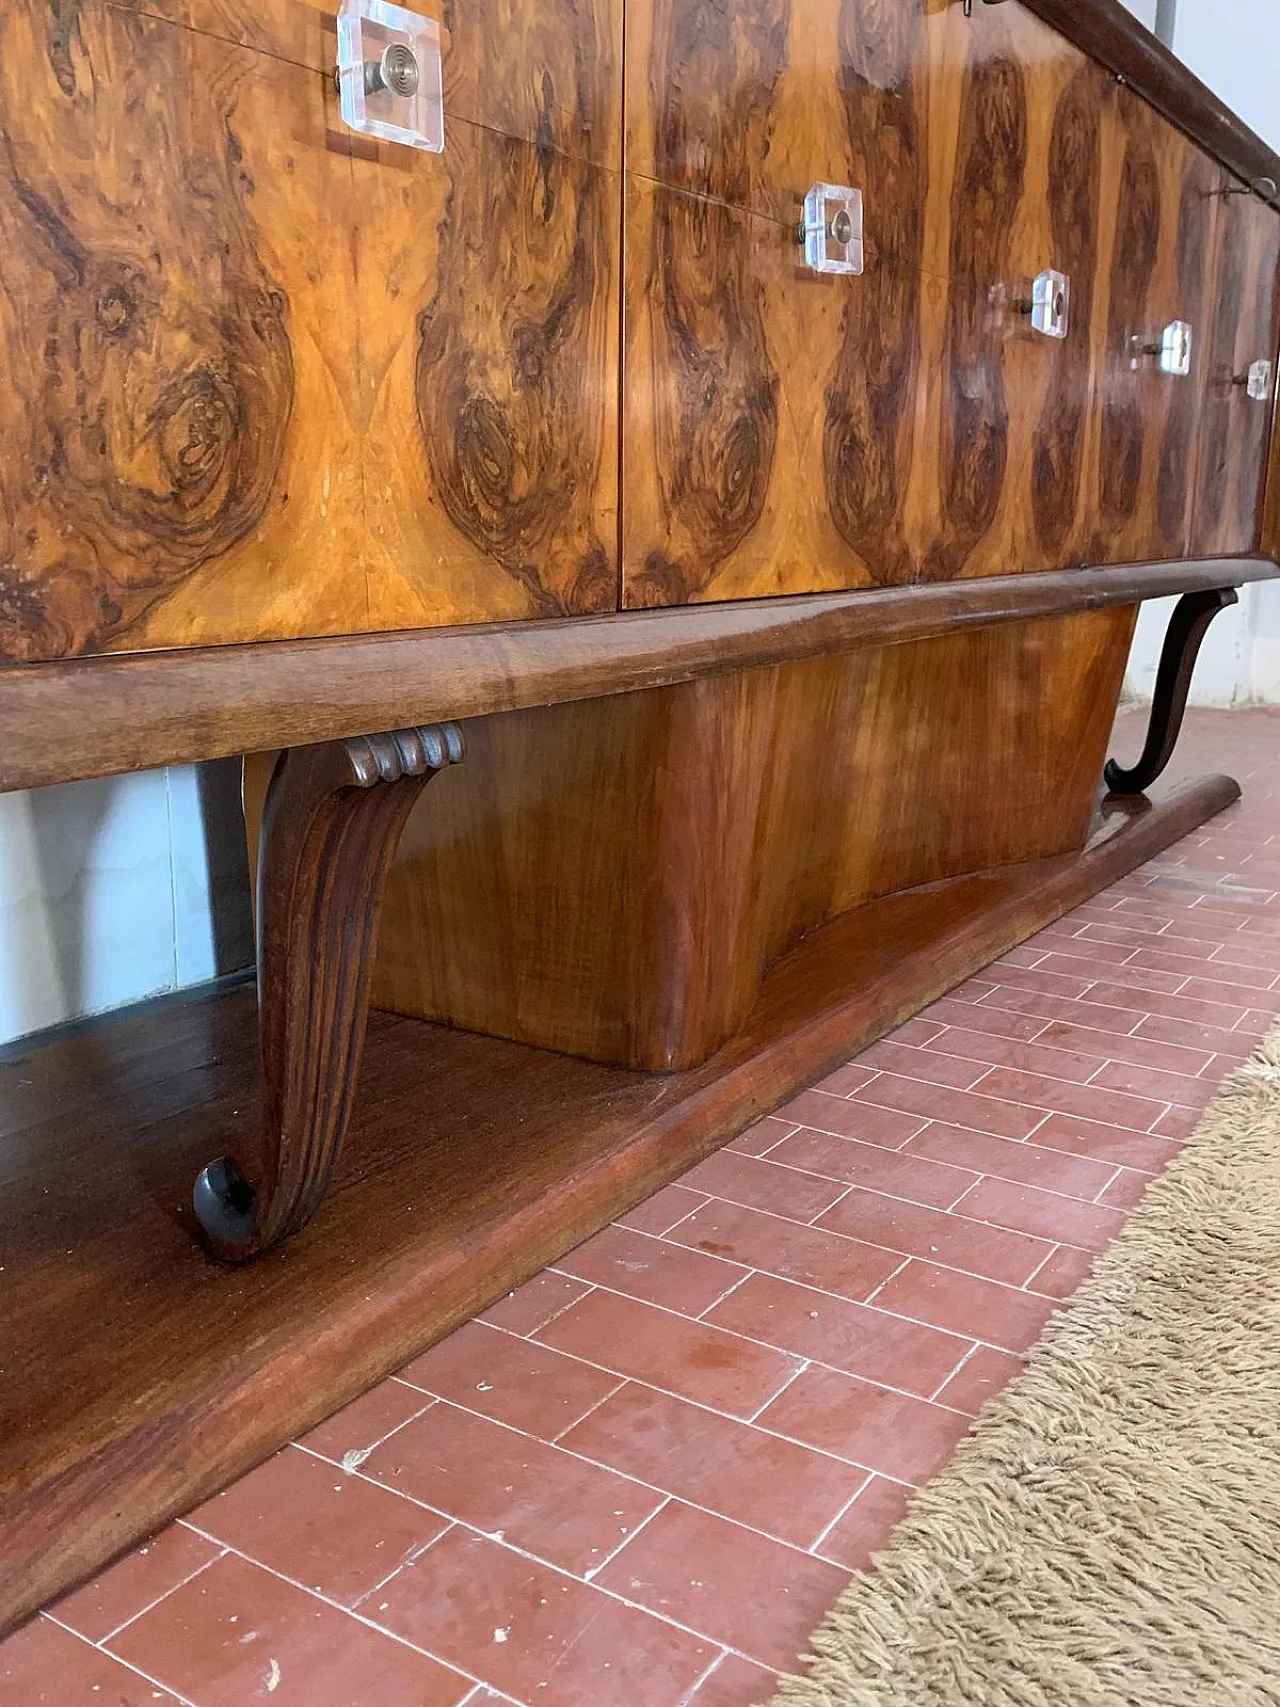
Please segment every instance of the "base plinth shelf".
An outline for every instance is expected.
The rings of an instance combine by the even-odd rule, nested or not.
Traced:
[[[252,1266],[232,1271],[212,1264],[192,1239],[189,1182],[202,1162],[256,1130],[255,1003],[250,989],[160,1005],[7,1059],[0,1071],[0,1629],[6,1629],[335,1410],[822,1073],[1045,924],[1184,835],[1239,797],[1231,779],[1211,776],[1148,799],[1106,800],[1084,852],[958,879],[873,902],[813,933],[771,971],[744,1030],[702,1068],[668,1076],[637,1073],[387,1015],[374,1015],[349,1136],[332,1191],[310,1227]]]

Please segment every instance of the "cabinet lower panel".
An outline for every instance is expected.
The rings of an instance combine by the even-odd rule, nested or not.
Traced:
[[[410,822],[386,890],[373,1005],[624,1066],[666,1071],[700,1064],[744,1023],[767,969],[812,930],[880,895],[973,872],[1078,850],[1087,836],[1134,621],[1133,606],[986,629],[703,679],[673,687],[469,721],[467,763],[441,779]]]

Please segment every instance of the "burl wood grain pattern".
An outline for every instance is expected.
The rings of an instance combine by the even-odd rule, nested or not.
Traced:
[[[764,0],[745,9],[706,9],[684,0],[636,8],[627,36],[626,340],[624,391],[624,599],[630,606],[908,581],[913,573],[905,513],[915,429],[925,182],[923,114],[928,28],[923,4],[885,5],[879,0]],[[805,191],[816,180],[857,183],[866,192],[867,275],[860,279],[820,277],[802,268],[793,230]]]
[[[550,147],[614,168],[621,158],[621,74],[622,0],[466,0],[416,0],[407,9],[436,19],[441,26],[446,135],[451,118]],[[110,0],[117,8],[164,18],[216,39],[233,42],[327,76],[332,74],[337,55],[336,18],[338,0]],[[64,33],[74,35],[74,9],[63,0],[53,8],[72,21]]]
[[[0,19],[0,238],[0,657],[28,659],[573,612],[615,603],[618,210],[607,173],[550,141],[591,111],[597,88],[581,66],[569,117],[548,71],[542,141],[530,143],[454,119],[445,158],[365,144],[340,128],[331,78],[280,57],[99,0],[23,0]]]
[[[1097,414],[1107,390],[1106,289],[1120,127],[1115,84],[1077,50],[1016,4],[964,12],[915,0],[799,0],[795,7],[759,7],[722,55],[717,79],[701,76],[701,10],[689,0],[661,0],[628,35],[627,339],[624,360],[624,598],[629,605],[1010,573],[1156,554],[1155,540],[1099,542],[1097,523]],[[806,188],[817,179],[852,183],[865,191],[868,269],[861,278],[817,278],[800,267],[790,234]],[[1070,275],[1073,297],[1070,335],[1061,343],[1033,336],[1019,307],[1037,273],[1051,265]],[[764,128],[768,147],[740,150],[741,126]]]
[[[1213,303],[1223,326],[1238,322],[1240,246],[1217,241],[1223,172],[1113,76],[1021,5],[927,5],[924,0],[806,0],[748,7],[742,33],[702,34],[703,12],[692,0],[658,0],[628,32],[628,169],[623,525],[624,602],[638,605],[992,575],[1250,549],[1253,535],[1207,521],[1192,542],[1190,510],[1200,449]],[[860,278],[816,279],[798,266],[787,235],[808,184],[818,179],[855,184],[866,194],[867,272]],[[1061,342],[1034,336],[1019,309],[1036,274],[1051,266],[1071,279],[1070,333]],[[1259,480],[1246,417],[1237,408],[1221,454],[1240,493],[1223,504],[1248,508]],[[1142,352],[1177,318],[1198,331],[1194,375],[1177,381]],[[704,75],[713,46],[720,75]],[[1255,201],[1249,217],[1273,218]]]
[[[1219,199],[1213,315],[1206,331],[1202,439],[1195,484],[1190,542],[1192,551],[1208,556],[1230,554],[1241,541],[1251,550],[1260,536],[1261,487],[1272,428],[1278,332],[1277,268],[1280,263],[1280,214],[1251,197],[1233,196]],[[1243,382],[1252,363],[1260,359],[1273,361],[1272,397],[1266,401],[1250,400]]]
[[[1132,628],[1132,606],[720,676],[665,689],[469,722],[469,762],[434,785],[430,807],[411,818],[386,890],[386,922],[371,991],[373,1004],[624,1065],[667,1071],[699,1063],[740,1026],[766,969],[806,932],[878,895],[972,871],[1079,849],[1088,831]]]
[[[1107,172],[1109,254],[1105,258],[1105,384],[1099,402],[1094,527],[1089,559],[1104,562],[1127,556],[1180,557],[1188,551],[1194,473],[1199,449],[1209,345],[1214,236],[1223,178],[1220,170],[1128,90],[1117,90],[1118,146]],[[1192,370],[1186,377],[1163,373],[1151,349],[1175,319],[1192,326]]]
[[[288,295],[258,240],[252,172],[241,139],[240,89],[255,67],[241,54],[216,69],[206,44],[99,7],[31,5],[8,7],[0,24],[0,79],[4,140],[0,169],[0,460],[4,490],[0,542],[0,655],[33,659],[98,648],[181,582],[239,547],[263,524],[282,474],[297,382]],[[183,95],[201,77],[213,76],[224,122],[220,135]],[[177,173],[193,180],[173,194]]]

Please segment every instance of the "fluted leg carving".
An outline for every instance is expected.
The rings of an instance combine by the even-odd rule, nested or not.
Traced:
[[[256,1185],[230,1155],[210,1162],[197,1177],[192,1202],[207,1245],[222,1260],[241,1261],[258,1255],[307,1224],[326,1192],[348,1121],[365,1038],[370,972],[382,887],[409,813],[428,780],[463,756],[462,732],[451,723],[291,749],[281,755],[268,788],[262,823],[257,893],[257,942],[265,1159],[263,1178]]]
[[[1112,794],[1129,795],[1142,793],[1162,774],[1173,754],[1180,731],[1193,670],[1205,633],[1216,614],[1239,601],[1235,589],[1224,588],[1195,592],[1181,597],[1171,616],[1158,668],[1147,735],[1141,756],[1133,767],[1126,769],[1110,759],[1104,768],[1104,781]]]

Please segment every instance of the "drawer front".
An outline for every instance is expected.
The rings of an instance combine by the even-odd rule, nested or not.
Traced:
[[[93,0],[69,33],[35,1],[6,10],[0,25],[0,105],[9,149],[0,168],[0,657],[39,659],[99,651],[244,641],[609,608],[616,604],[617,180],[588,161],[454,120],[440,157],[357,138],[341,127],[332,80],[295,63]]]

